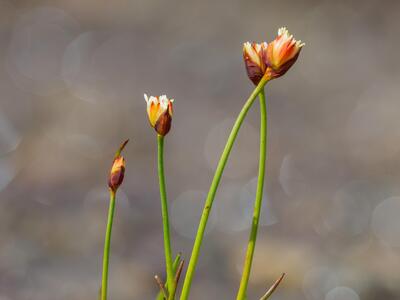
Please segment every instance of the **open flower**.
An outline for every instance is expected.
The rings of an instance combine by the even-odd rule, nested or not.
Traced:
[[[116,192],[116,191],[123,181],[124,177],[125,169],[125,162],[124,158],[121,154],[121,152],[128,142],[130,140],[126,140],[120,147],[119,149],[115,155],[114,159],[109,176],[108,183],[109,188],[114,192]]]
[[[164,95],[157,97],[152,96],[148,97],[145,93],[144,95],[147,105],[147,110],[149,121],[151,125],[156,131],[159,135],[164,136],[168,133],[171,127],[173,108],[173,103],[174,99],[168,99],[166,95]]]
[[[268,44],[265,60],[267,67],[271,69],[271,75],[275,78],[281,76],[286,73],[289,68],[294,64],[297,59],[302,48],[305,44],[300,41],[296,41],[293,36],[289,34],[288,30],[284,26],[278,30],[278,34],[274,41]]]
[[[264,61],[264,57],[265,57],[268,45],[264,42],[260,44],[247,42],[243,44],[243,56],[248,76],[253,83],[257,85],[265,73],[267,68],[267,66]]]

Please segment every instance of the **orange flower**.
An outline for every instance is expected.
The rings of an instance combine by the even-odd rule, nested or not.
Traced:
[[[271,69],[271,75],[275,78],[281,76],[286,73],[289,68],[294,64],[297,59],[302,48],[305,44],[300,41],[296,41],[293,36],[289,34],[288,30],[284,26],[278,30],[278,35],[275,40],[268,44],[265,60],[267,67]]]
[[[125,147],[129,140],[127,140],[121,145],[114,158],[114,160],[111,169],[108,181],[108,185],[110,189],[114,192],[116,192],[116,191],[123,181],[124,177],[125,169],[125,162],[124,157],[120,154],[124,147]]]
[[[164,136],[168,133],[171,127],[173,108],[173,103],[174,99],[168,99],[166,95],[164,95],[157,97],[152,96],[148,97],[145,93],[144,95],[147,105],[147,110],[149,121],[151,125],[156,131],[159,135]]]
[[[247,42],[243,44],[243,56],[246,68],[247,73],[250,80],[256,85],[257,85],[265,73],[267,68],[263,58],[266,54],[268,44],[264,42],[260,44]]]

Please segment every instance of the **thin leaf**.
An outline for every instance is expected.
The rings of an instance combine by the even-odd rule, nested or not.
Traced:
[[[167,299],[167,297],[168,299],[167,292],[163,283],[158,275],[155,275],[155,280],[158,285],[163,298],[163,299]]]
[[[175,259],[173,263],[173,269],[174,273],[176,273],[181,259],[181,253],[178,253],[175,258]],[[163,295],[162,291],[158,291],[160,292],[157,295],[156,300],[163,300],[165,299]],[[167,283],[165,283],[165,287],[167,288],[168,287]]]
[[[168,300],[173,300],[175,299],[175,295],[178,284],[180,277],[181,274],[183,269],[184,264],[184,260],[182,260],[179,265],[178,270],[176,272],[175,280],[175,284],[169,296]]]
[[[126,145],[129,141],[129,139],[126,140],[121,144],[119,148],[115,154],[114,158],[115,158],[119,157],[122,151]]]
[[[269,299],[269,298],[273,293],[279,285],[283,279],[285,275],[285,273],[283,273],[274,283],[269,289],[264,296],[259,299],[261,300],[265,300]]]

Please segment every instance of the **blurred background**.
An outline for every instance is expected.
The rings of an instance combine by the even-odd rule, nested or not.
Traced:
[[[269,141],[265,199],[248,299],[258,299],[283,271],[288,275],[272,299],[279,300],[400,300],[400,114],[399,89],[400,3],[396,1],[305,1],[230,1],[74,0],[30,1],[0,0],[0,300],[79,300],[96,299],[100,280],[102,252],[108,204],[107,178],[114,152],[125,138],[131,139],[124,153],[127,161],[126,177],[118,196],[112,243],[110,300],[154,299],[157,289],[153,275],[165,276],[158,185],[156,173],[156,136],[148,123],[143,92],[153,95],[166,94],[175,99],[173,127],[166,139],[166,170],[174,249],[188,259],[204,201],[217,162],[234,119],[253,88],[245,73],[242,58],[242,42],[247,41],[270,41],[282,25],[306,44],[295,66],[283,77],[268,84]],[[234,299],[238,288],[251,219],[257,175],[259,115],[256,101],[241,131],[216,197],[190,299]]]

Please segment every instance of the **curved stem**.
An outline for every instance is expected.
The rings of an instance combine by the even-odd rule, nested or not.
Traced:
[[[111,239],[111,235],[113,222],[115,207],[115,191],[110,191],[110,201],[108,215],[108,220],[106,230],[105,242],[104,246],[103,263],[102,281],[101,292],[101,300],[106,300],[107,298],[108,271],[109,265],[110,247]]]
[[[262,205],[263,191],[265,172],[265,168],[267,144],[267,114],[265,96],[264,91],[261,91],[259,95],[260,109],[260,141],[259,166],[257,187],[254,208],[251,231],[250,233],[246,255],[242,276],[239,289],[236,300],[243,300],[245,299],[254,253],[258,229],[260,216]]]
[[[166,265],[167,281],[168,291],[173,290],[175,284],[174,281],[174,277],[173,266],[170,236],[169,220],[168,209],[167,197],[166,192],[164,170],[164,161],[163,157],[164,145],[164,137],[160,135],[157,136],[158,148],[158,169],[159,183],[161,204],[162,214],[163,230],[164,238],[164,246]]]
[[[227,161],[232,148],[238,134],[240,128],[249,110],[257,96],[269,80],[269,74],[266,74],[261,80],[254,90],[244,105],[237,118],[234,124],[218,164],[206,199],[204,208],[201,217],[192,252],[184,282],[181,295],[180,300],[188,300],[191,285],[197,263],[202,242],[205,230],[215,195]]]

